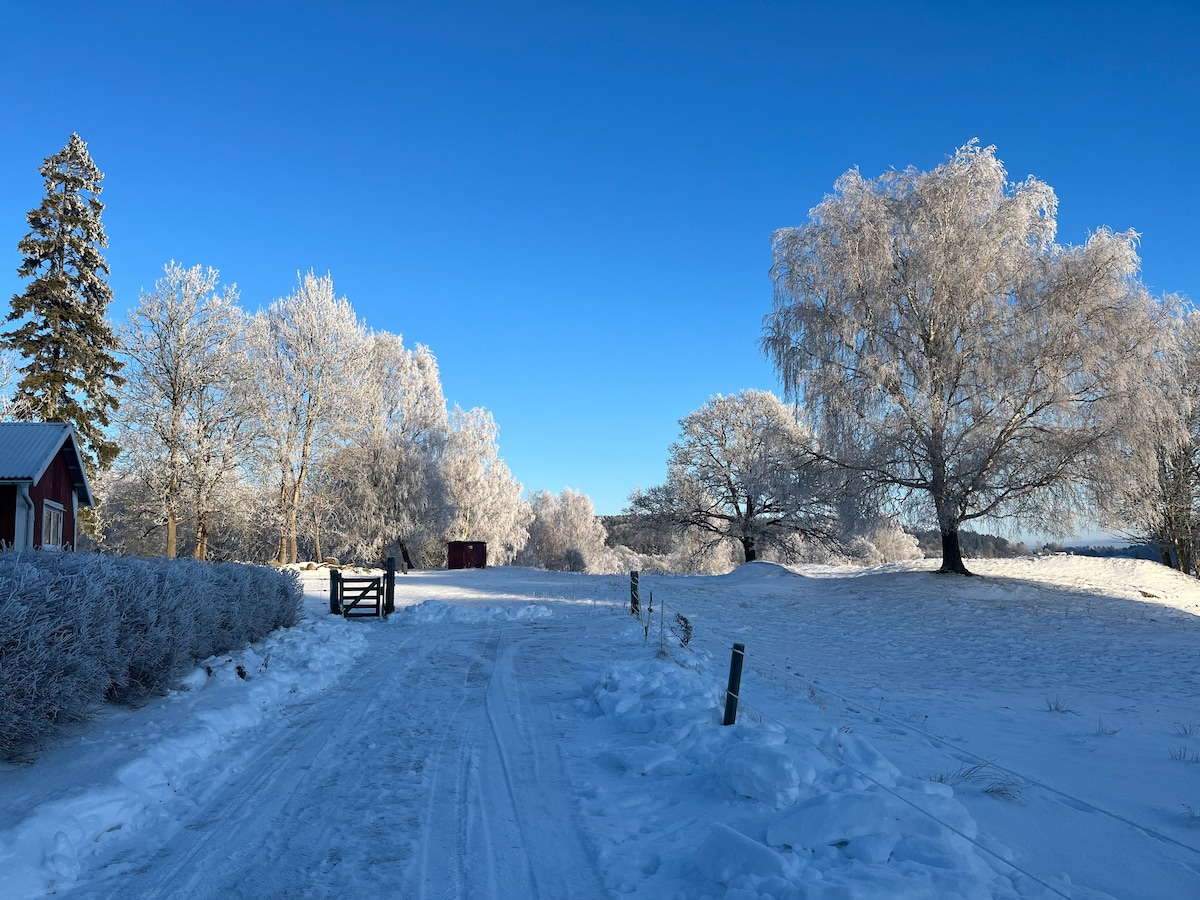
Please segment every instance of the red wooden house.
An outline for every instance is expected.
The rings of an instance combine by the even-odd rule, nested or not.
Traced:
[[[5,548],[54,550],[74,549],[77,536],[77,515],[79,507],[95,505],[84,470],[83,459],[71,425],[57,423],[0,422],[0,542]]]

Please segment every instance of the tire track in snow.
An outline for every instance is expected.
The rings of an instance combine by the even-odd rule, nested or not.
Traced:
[[[443,710],[449,706],[447,694],[457,690],[458,698],[449,715],[439,723],[437,745],[429,758],[423,821],[419,836],[420,853],[413,884],[404,892],[406,896],[412,891],[423,900],[438,900],[473,896],[465,880],[471,871],[467,839],[472,827],[471,800],[473,781],[472,770],[476,765],[473,751],[475,730],[470,708],[480,685],[486,681],[491,668],[499,636],[498,630],[481,656],[469,661],[458,685],[442,684],[436,678],[425,684],[424,690],[441,697]],[[444,660],[444,654],[453,648],[444,648],[438,655]],[[445,674],[443,665],[434,675]]]
[[[261,726],[243,735],[239,742],[260,741],[235,759],[222,758],[227,770],[199,800],[197,808],[147,862],[120,855],[68,896],[77,897],[152,897],[185,896],[192,898],[266,895],[274,891],[264,885],[261,895],[254,886],[264,880],[264,862],[271,860],[287,867],[279,848],[296,844],[296,833],[285,830],[292,821],[285,810],[298,798],[306,798],[316,777],[328,774],[333,744],[359,732],[381,701],[381,694],[375,690],[339,691],[335,688],[294,709],[270,731]],[[369,683],[379,683],[396,656],[380,656],[366,672],[351,675]],[[279,885],[279,871],[265,872],[271,884]],[[272,832],[271,823],[283,824],[285,831]],[[319,827],[307,829],[308,837],[325,830]]]
[[[581,676],[561,652],[562,624],[490,621],[482,623],[392,623],[367,627],[369,649],[332,689],[249,731],[193,780],[194,808],[156,847],[143,843],[110,860],[74,887],[71,897],[306,898],[389,896],[430,900],[585,897],[607,896],[584,838],[558,748],[565,711],[556,714],[556,704],[573,701]]]
[[[561,688],[535,670],[534,660],[557,654],[556,639],[567,630],[557,626],[531,625],[495,629],[486,642],[486,657],[479,668],[472,667],[462,684],[464,691],[441,736],[426,803],[426,821],[420,838],[424,848],[412,895],[428,900],[588,897],[606,896],[581,833],[560,756],[545,753],[545,746],[556,747],[551,701],[561,698]],[[510,635],[519,628],[535,634],[514,639]],[[484,665],[488,669],[486,678],[478,677]]]
[[[598,897],[606,894],[585,841],[574,803],[574,791],[564,771],[554,714],[553,702],[565,700],[575,689],[575,681],[569,678],[566,685],[547,677],[548,662],[561,655],[562,638],[572,629],[554,625],[533,625],[533,635],[512,643],[499,655],[487,696],[486,710],[497,763],[522,846],[523,863],[530,879],[526,896],[548,898],[573,897]]]

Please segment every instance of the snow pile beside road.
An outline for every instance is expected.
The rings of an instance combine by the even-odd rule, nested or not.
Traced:
[[[0,895],[8,900],[43,896],[73,883],[92,857],[109,857],[124,843],[138,843],[153,831],[170,833],[191,806],[182,798],[206,787],[192,782],[208,760],[234,748],[238,736],[261,721],[270,712],[331,686],[367,645],[361,629],[348,628],[342,618],[309,618],[292,628],[283,629],[245,650],[207,659],[163,700],[149,726],[143,717],[133,717],[135,731],[124,730],[121,717],[103,721],[77,741],[67,740],[38,764],[5,773],[6,809],[0,816]],[[54,797],[47,802],[39,774],[57,767],[65,770]],[[25,795],[41,802],[31,808],[21,808]]]
[[[579,766],[585,785],[583,809],[599,839],[600,862],[611,890],[641,896],[750,897],[836,897],[851,900],[905,896],[1016,897],[1014,884],[991,869],[975,842],[976,824],[947,785],[905,776],[861,736],[832,730],[814,744],[790,728],[743,709],[743,719],[760,719],[722,728],[723,693],[704,660],[688,656],[684,662],[658,658],[611,664],[581,704],[597,716],[585,739],[592,745],[591,766]]]

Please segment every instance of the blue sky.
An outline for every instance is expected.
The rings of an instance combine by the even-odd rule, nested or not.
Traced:
[[[971,138],[995,145],[1012,178],[1040,177],[1059,193],[1059,241],[1078,244],[1097,226],[1140,231],[1144,281],[1154,290],[1200,298],[1200,3],[816,3],[773,2],[413,3],[60,3],[0,4],[0,263],[0,295],[19,292],[17,243],[42,192],[37,166],[78,131],[104,174],[114,321],[119,321],[168,260],[218,267],[252,310],[290,292],[300,271],[328,272],[368,325],[432,347],[449,401],[491,409],[500,427],[501,453],[526,489],[585,490],[601,513],[619,512],[631,488],[661,483],[678,420],[716,394],[779,384],[755,345],[771,301],[769,240],[774,229],[801,224],[842,172],[856,166],[868,177],[909,165],[930,169]]]

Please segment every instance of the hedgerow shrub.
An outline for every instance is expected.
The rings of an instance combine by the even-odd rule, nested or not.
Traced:
[[[233,563],[207,563],[182,560],[143,560],[77,553],[36,553],[0,552],[0,755],[11,758],[39,744],[57,725],[83,719],[98,702],[137,703],[164,691],[202,659],[256,642],[277,628],[295,625],[302,613],[302,590],[294,572]]]

